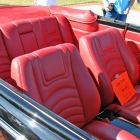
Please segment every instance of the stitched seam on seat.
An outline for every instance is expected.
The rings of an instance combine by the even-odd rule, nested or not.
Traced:
[[[93,57],[91,49],[90,49],[88,44],[87,46],[88,43],[86,39],[83,39],[89,52],[89,54],[93,61],[94,59],[94,57]],[[95,66],[99,69],[101,68],[99,67],[97,62],[95,61],[94,60]],[[93,42],[92,38],[89,36],[88,37],[90,38],[91,42]],[[94,35],[94,37],[95,37],[95,36]],[[95,42],[94,43],[95,45]],[[101,61],[101,60],[100,59],[100,61]]]
[[[23,45],[19,32],[17,27],[15,23],[14,25],[13,21],[12,24],[16,27],[20,41],[20,42],[22,46],[23,51],[24,51],[24,54],[27,54],[25,52],[26,52]]]
[[[88,45],[87,46],[87,48],[92,59],[93,61],[94,59],[94,58],[92,54],[92,49],[91,51]],[[95,35],[94,36],[94,37],[98,43],[99,46],[100,44],[98,39],[97,39]],[[101,69],[99,68],[98,63],[97,64],[94,60],[95,65],[96,63],[96,68],[97,66],[99,70],[100,69],[101,72]],[[92,37],[90,36],[89,36],[90,39],[93,43],[93,38],[92,40],[93,35]],[[106,83],[108,82],[105,82],[107,88],[108,87],[110,86]],[[86,42],[88,41],[84,39],[84,40],[86,43],[87,45],[88,43]],[[103,62],[101,60],[100,57],[99,58],[101,63]],[[97,48],[95,46],[96,50],[97,52]],[[94,43],[96,46],[95,42],[94,40]],[[104,80],[104,81],[106,80],[102,77]],[[107,103],[109,99],[110,98],[108,98]],[[106,73],[105,69],[104,72]],[[100,47],[101,47],[102,46],[100,46]],[[103,67],[103,69],[104,69],[104,68]]]
[[[43,73],[42,67],[39,60],[37,59],[37,61],[41,75],[42,79],[42,82],[44,86],[47,86],[53,82],[54,80],[55,79],[56,81],[56,79],[60,79],[58,78],[51,79],[53,80],[47,81],[46,80],[44,77],[46,77],[44,75],[44,71]],[[66,70],[67,68],[66,69],[66,65],[64,62],[65,74],[59,77],[63,78],[61,77],[65,78],[69,75],[68,74]],[[32,53],[36,58],[39,58],[37,54],[35,52],[33,53]],[[63,55],[62,58],[62,59],[64,63]],[[60,50],[58,47],[57,48]],[[55,47],[54,45],[53,47]],[[60,52],[61,54],[61,51]]]
[[[25,55],[25,58],[26,56],[29,60],[31,65],[32,71],[32,72],[34,76],[35,83],[38,90],[39,95],[42,103],[43,103],[42,97],[40,95],[39,89],[37,84],[34,71],[32,63],[29,57],[27,56],[29,55]],[[36,59],[36,56],[35,57]]]
[[[49,100],[49,98],[54,94],[55,94],[56,92],[59,91],[60,89],[65,89],[66,87],[65,88],[60,88],[56,90],[52,94],[51,93],[49,97],[47,97],[47,99],[44,100]],[[60,102],[61,102],[61,101],[69,98],[76,98],[76,97],[73,96],[73,97],[67,97],[67,98],[62,99]],[[58,102],[52,107],[52,109],[56,106],[56,104],[58,104]],[[74,90],[75,88],[73,88]],[[79,98],[77,97],[77,98]]]
[[[37,39],[36,34],[35,35],[33,28],[34,30],[33,25],[30,21],[29,19],[27,20],[32,26],[32,31],[34,34],[36,41],[38,49],[39,50],[40,49],[39,46]],[[40,20],[39,21],[40,23]],[[42,27],[41,26],[41,28],[42,28]]]
[[[111,30],[111,32],[113,35],[114,36],[117,47],[117,51],[118,50],[122,60],[123,60],[122,56],[118,43],[117,38],[113,30]],[[126,67],[124,61],[123,62],[123,63],[126,69]],[[111,38],[111,34],[109,33],[110,38]]]
[[[79,97],[73,97],[75,96],[71,97],[67,97],[59,101],[59,103],[57,102],[54,106],[53,105],[52,110],[56,107],[56,104],[58,105],[58,104],[68,99],[79,99]],[[74,104],[71,105],[73,106],[68,106],[70,107],[66,108],[60,112],[59,113],[59,114],[65,110],[72,107],[76,107],[72,105]],[[77,104],[77,106],[78,106],[78,105]],[[80,106],[79,105],[79,107],[80,107]]]
[[[4,37],[4,33],[2,33],[2,29],[1,28],[1,32],[0,35],[1,33],[1,38],[2,38],[0,42],[2,41],[3,42],[3,46],[1,42],[1,46],[5,48],[7,56],[8,56],[9,60],[10,63],[11,61],[11,57],[10,56],[7,48],[8,48],[6,44],[5,43],[3,35]],[[10,65],[11,67],[11,62]],[[10,68],[10,70],[9,73],[11,70]],[[3,49],[3,48],[2,47],[2,49]]]
[[[106,86],[105,87],[109,88],[107,89],[109,92],[110,88],[109,89],[110,86],[106,81],[103,76],[101,76]],[[103,68],[103,63],[99,55],[100,62],[102,63],[102,67],[103,71],[105,74],[106,75],[108,75],[104,67]],[[97,41],[98,45],[98,47],[99,45],[101,49],[101,45],[99,40],[95,35],[95,40]],[[110,103],[109,102],[109,98],[106,98],[106,102]],[[96,45],[96,50],[97,50],[97,46]],[[108,76],[106,77],[110,80],[108,77]],[[96,42],[94,43],[96,44]]]
[[[9,62],[11,62],[11,59],[8,52],[7,47],[4,40],[2,30],[0,32],[1,39],[0,43],[2,50],[5,48],[5,51],[7,56],[5,56],[6,59],[8,55]],[[11,66],[11,63],[8,64]],[[3,42],[3,43],[2,44],[2,42]],[[10,71],[9,70],[9,72],[10,72]]]
[[[55,15],[55,17],[57,21],[57,25],[60,35],[62,42],[64,42],[64,40],[63,40],[60,28],[58,21],[58,19]]]
[[[74,106],[71,106],[67,108],[66,108],[60,112],[58,113],[60,114],[64,112],[68,109],[73,108],[83,108],[79,105],[80,106],[76,105],[72,105]],[[79,115],[84,115],[82,114],[76,114]],[[69,98],[72,99],[74,98]],[[79,99],[78,97],[77,99]]]
[[[116,35],[112,29],[110,34],[110,31],[109,34],[110,38],[112,35],[112,33],[115,39],[115,43],[117,46],[117,51],[119,51],[120,56],[122,60],[122,63],[125,69],[126,72],[127,70],[127,68],[123,60],[123,59],[119,46]]]
[[[84,116],[84,124],[86,122],[85,115],[85,113],[82,101],[81,97],[79,93],[78,86],[77,88],[76,81],[74,75],[72,64],[72,63],[71,64],[71,70],[73,75],[73,79],[75,83],[76,88],[79,96],[82,108]],[[69,52],[70,56],[70,63],[71,61],[72,62],[71,57],[70,51],[68,47],[65,45],[65,46]]]
[[[44,21],[43,17],[39,17],[41,18],[37,18],[40,20],[40,24],[43,32],[43,35],[46,40],[45,40],[47,45],[46,48],[48,46],[48,42],[47,41],[45,29],[46,27],[45,26],[45,22],[44,24],[45,20]]]
[[[78,114],[71,116],[65,119],[67,119],[67,120],[73,117],[78,116],[82,116],[83,118],[83,114]],[[79,123],[85,123],[83,122],[76,122]],[[79,121],[79,120],[78,119],[78,121]]]

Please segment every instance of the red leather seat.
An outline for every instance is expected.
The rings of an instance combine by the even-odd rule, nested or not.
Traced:
[[[102,106],[105,107],[108,105],[113,102],[114,103],[109,106],[108,107],[108,109],[115,111],[117,109],[118,113],[128,119],[131,120],[136,123],[140,123],[140,85],[137,84],[140,77],[138,64],[135,58],[126,45],[120,34],[118,30],[114,28],[110,29],[103,30],[86,36],[85,36],[80,39],[80,46],[79,48],[81,56],[85,64],[91,73],[96,82],[97,85],[100,92]],[[121,106],[118,101],[115,100],[114,95],[113,89],[111,83],[115,78],[115,75],[118,74],[125,72],[126,70],[132,83],[136,91],[136,93],[125,105]]]
[[[51,110],[65,119],[66,119],[72,123],[86,131],[92,135],[105,140],[119,139],[120,140],[126,140],[130,139],[133,140],[138,139],[128,132],[119,128],[108,123],[98,121],[94,119],[98,113],[100,108],[100,99],[98,91],[92,79],[80,57],[79,53],[77,49],[74,45],[66,43],[68,44],[64,44],[46,48],[15,58],[12,62],[11,71],[11,76],[16,83],[18,87],[22,88],[28,96],[35,100],[47,108]]]
[[[18,56],[33,52],[33,51],[47,47],[52,46],[63,43],[74,43],[69,25],[65,17],[61,15],[57,15],[57,18],[53,16],[46,16],[38,18],[25,19],[16,21],[14,21],[11,23],[9,23],[1,25],[0,30],[1,28],[0,35],[0,41],[1,47],[0,56],[1,58],[0,63],[1,67],[0,72],[0,78],[1,78],[11,84],[11,79],[10,75],[11,69],[11,63],[12,59]]]

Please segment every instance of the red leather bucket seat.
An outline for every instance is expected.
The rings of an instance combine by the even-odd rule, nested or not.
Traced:
[[[105,108],[108,104],[109,106],[107,108],[116,112],[128,119],[136,123],[140,123],[140,85],[137,84],[140,77],[138,64],[135,58],[126,45],[124,41],[121,36],[120,32],[116,29],[115,28],[111,28],[109,29],[104,30],[82,37],[80,40],[80,44],[79,48],[81,56],[85,64],[89,70],[95,80],[100,93],[101,101],[101,105]],[[111,84],[111,82],[115,79],[115,75],[117,74],[121,74],[126,71],[127,71],[130,80],[136,91],[136,93],[127,103],[122,106],[119,103],[116,99],[114,95],[113,88]]]
[[[47,108],[51,110],[65,119],[66,119],[72,123],[86,131],[92,135],[98,138],[106,140],[112,140],[116,139],[121,140],[126,140],[130,139],[133,140],[138,139],[128,132],[124,130],[105,122],[94,120],[98,113],[100,108],[100,97],[97,89],[81,58],[77,49],[74,45],[68,44],[63,44],[39,50],[32,53],[17,57],[12,62],[11,72],[11,76],[16,82],[18,86],[24,90],[26,94]]]

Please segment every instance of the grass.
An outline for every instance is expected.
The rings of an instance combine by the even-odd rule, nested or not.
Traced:
[[[140,4],[136,3],[135,3],[132,8],[132,9],[139,10],[140,12]]]
[[[64,6],[68,5],[66,6],[71,5],[75,5],[82,4],[93,3],[91,4],[95,3],[102,4],[102,0],[57,0],[58,5]],[[33,5],[34,4],[34,0],[0,0],[0,4],[1,6],[6,5]],[[132,9],[139,10],[140,12],[140,4],[137,4],[137,3],[133,5]]]
[[[33,5],[34,4],[34,0],[0,0],[0,5]]]
[[[102,0],[58,0],[58,5],[75,5],[89,3],[102,3]]]

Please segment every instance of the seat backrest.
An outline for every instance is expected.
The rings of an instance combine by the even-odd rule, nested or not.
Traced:
[[[47,46],[52,46],[57,45],[63,43],[70,43],[74,44],[73,38],[72,35],[70,28],[70,27],[67,20],[64,16],[60,15],[59,16],[53,17],[54,16],[46,17],[40,17],[41,23],[44,33],[47,43]]]
[[[47,47],[63,43],[73,43],[73,40],[70,28],[68,24],[67,20],[64,16],[60,15],[56,17],[52,16],[43,16],[45,17],[27,19],[16,21],[2,25],[0,28],[2,32],[2,38],[0,32],[0,37],[1,47],[5,49],[5,55],[7,55],[7,58],[5,57],[6,61],[8,61],[8,66],[9,68],[5,67],[1,68],[2,72],[2,74],[0,71],[0,78],[4,79],[5,81],[5,77],[9,78],[8,82],[11,83],[10,77],[10,67],[12,59],[18,56],[33,52],[33,51]],[[2,59],[0,60],[4,62],[5,60]],[[3,70],[5,70],[5,73],[3,73]],[[3,57],[3,53],[2,56],[0,55],[2,57]]]
[[[65,26],[63,26],[63,30],[60,26],[56,18],[52,16],[46,16],[44,17],[36,18],[21,20],[10,23],[4,24],[1,28],[5,45],[7,49],[9,56],[11,60],[17,56],[32,52],[39,49],[46,47],[63,43],[73,43],[72,36],[70,31],[70,27],[67,24],[65,20],[67,20],[62,16],[60,17],[64,19],[62,20],[64,21],[60,20]],[[69,37],[69,39],[66,38]],[[16,52],[15,50],[16,48]]]
[[[133,85],[136,84],[139,78],[139,68],[136,60],[133,55],[128,48],[125,43],[121,36],[120,32],[116,29],[114,28],[110,28],[112,29],[108,29],[104,30],[85,36],[80,39],[80,48],[79,46],[80,53],[85,64],[89,70],[93,75],[93,76],[96,80],[97,85],[99,89],[101,97],[101,102],[102,106],[106,106],[114,100],[114,94],[113,89],[111,83],[115,78],[115,75],[123,73],[125,71],[127,71],[130,79]]]
[[[0,32],[0,78],[1,78],[6,81],[6,82],[11,83],[10,72],[11,67],[10,69],[10,67],[11,63],[8,55],[6,49],[2,38],[1,31]]]
[[[79,127],[81,127],[91,121],[97,114],[99,110],[100,106],[100,99],[98,91],[82,60],[76,47],[71,44],[68,43],[46,48],[36,51],[32,53],[17,57],[12,61],[11,72],[11,76],[18,86],[24,90],[27,95],[41,104]]]
[[[28,20],[23,20],[17,21],[10,23],[4,24],[1,28],[2,33],[5,45],[6,48],[9,56],[11,60],[16,57],[24,54],[29,53],[42,48],[47,47],[47,42],[45,38],[43,30],[39,20],[37,19],[32,19],[30,20],[26,19]]]

